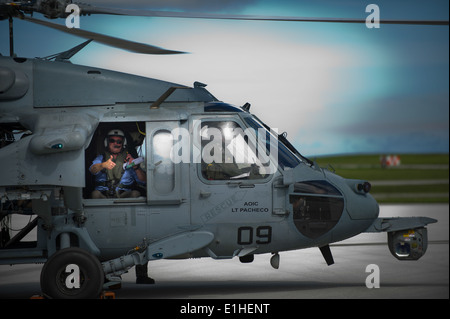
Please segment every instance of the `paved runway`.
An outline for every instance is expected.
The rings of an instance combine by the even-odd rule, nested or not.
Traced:
[[[395,205],[381,206],[380,216],[426,216],[438,219],[439,223],[429,225],[429,245],[426,255],[417,261],[399,261],[391,255],[386,244],[386,234],[363,234],[330,247],[336,264],[327,267],[319,250],[315,248],[281,253],[280,269],[276,270],[270,266],[270,255],[256,255],[253,263],[243,264],[236,258],[229,260],[214,260],[209,258],[182,260],[161,260],[150,263],[150,273],[157,281],[155,285],[135,285],[134,280],[134,269],[124,275],[122,289],[115,291],[117,299],[167,299],[180,298],[182,303],[184,299],[245,299],[249,300],[317,298],[326,299],[338,298],[373,299],[421,299],[426,298],[449,299],[449,204],[439,205]],[[40,292],[39,281],[41,265],[22,265],[8,266],[2,265],[0,269],[0,299],[11,298],[26,299]],[[366,267],[372,264],[378,265],[380,288],[367,288],[366,281],[371,272],[366,272]]]

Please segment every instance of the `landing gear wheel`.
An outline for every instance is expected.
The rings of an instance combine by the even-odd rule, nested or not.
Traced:
[[[45,264],[42,270],[40,280],[42,292],[46,297],[58,299],[83,299],[96,298],[100,296],[104,281],[104,276],[103,269],[98,259],[90,253],[82,249],[73,247],[60,250],[51,256]]]

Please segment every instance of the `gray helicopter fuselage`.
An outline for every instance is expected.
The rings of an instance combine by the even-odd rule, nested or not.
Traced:
[[[387,226],[374,228],[378,215],[378,204],[369,193],[366,181],[344,179],[302,157],[284,143],[246,109],[235,107],[218,101],[198,82],[192,87],[95,68],[75,65],[70,63],[0,57],[0,74],[2,89],[0,93],[0,124],[6,129],[23,129],[31,133],[0,149],[0,166],[0,197],[3,203],[10,201],[32,201],[32,213],[39,215],[37,242],[30,258],[18,253],[0,251],[0,263],[18,263],[44,260],[60,248],[68,246],[81,246],[104,261],[127,254],[136,247],[149,247],[147,259],[200,257],[229,258],[311,247],[321,247],[356,235],[367,230],[373,231],[388,230]],[[105,132],[113,128],[120,128],[129,133],[128,152],[139,151],[144,160],[141,167],[147,174],[146,187],[137,198],[91,199],[90,194],[94,187],[93,177],[88,169],[93,159],[104,151]],[[224,142],[222,150],[228,145],[256,150],[251,161],[236,165],[234,159],[220,167],[204,160],[203,155],[211,155],[213,137],[202,137],[208,129],[225,134],[232,127],[234,136]],[[258,161],[256,154],[266,153],[269,144],[274,145],[277,152],[269,154],[267,162]],[[266,135],[270,141],[260,140],[261,135]],[[412,226],[424,227],[419,223]]]

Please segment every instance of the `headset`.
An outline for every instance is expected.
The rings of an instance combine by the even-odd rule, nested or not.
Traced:
[[[104,145],[106,149],[108,146],[108,141],[109,137],[114,136],[119,136],[123,138],[123,148],[126,148],[127,144],[127,140],[123,131],[118,129],[114,129],[114,130],[109,131],[104,140]]]

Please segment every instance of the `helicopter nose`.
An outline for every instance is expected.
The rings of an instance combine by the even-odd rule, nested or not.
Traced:
[[[377,218],[379,214],[379,206],[377,202],[370,193],[371,188],[371,184],[369,182],[360,180],[346,180],[347,183],[351,190],[352,190],[347,197],[347,210],[351,218],[355,220],[359,220],[363,219],[372,220]]]

